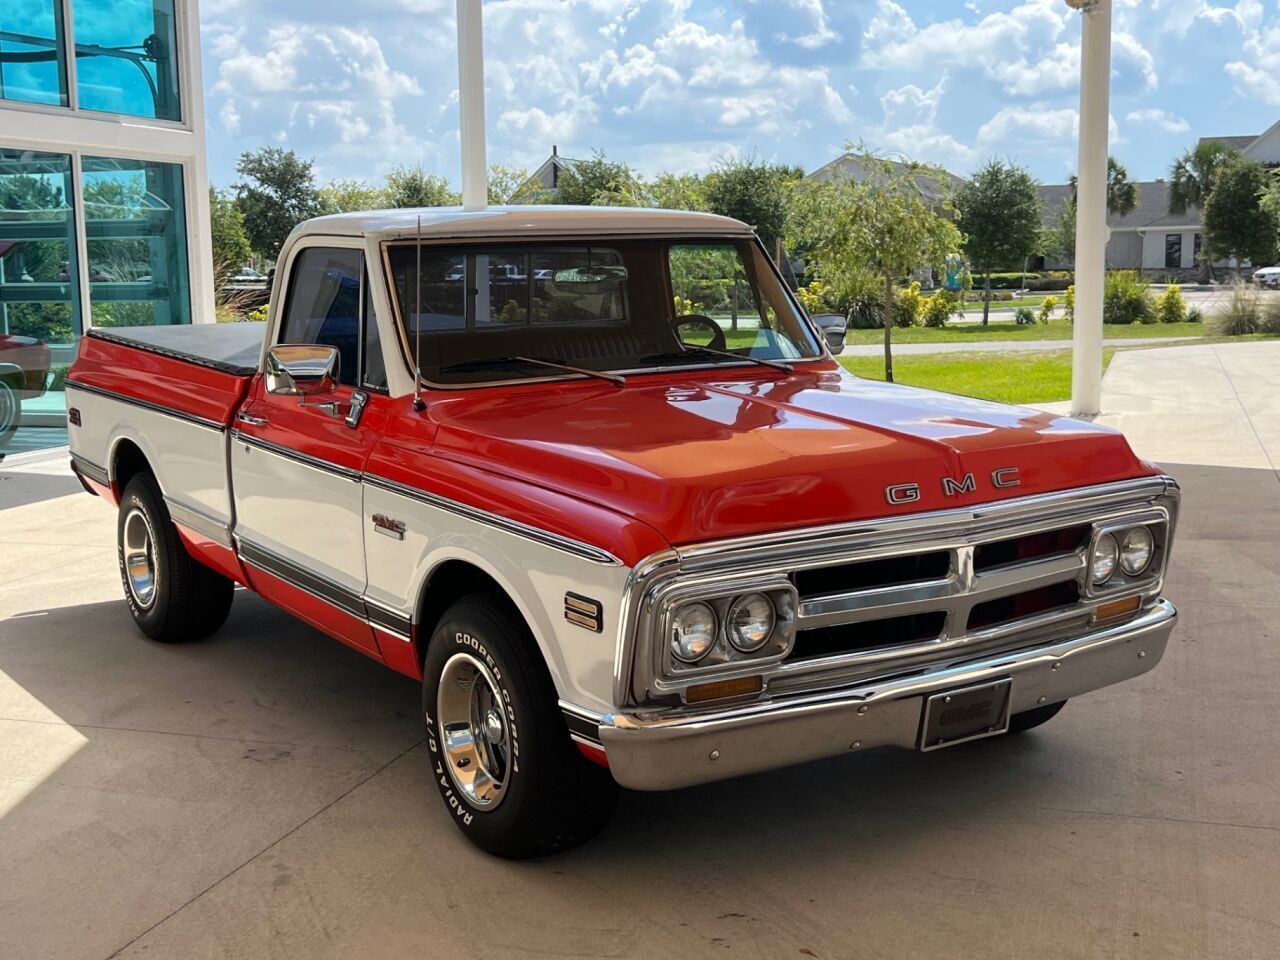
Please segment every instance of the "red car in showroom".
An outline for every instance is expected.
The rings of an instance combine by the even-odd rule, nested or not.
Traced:
[[[0,335],[0,446],[7,444],[16,431],[21,419],[21,404],[23,400],[40,396],[45,392],[50,366],[50,350],[42,340],[23,336]]]

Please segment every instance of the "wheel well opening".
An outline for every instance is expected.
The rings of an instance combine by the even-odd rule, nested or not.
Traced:
[[[115,486],[117,495],[121,494],[132,478],[140,473],[152,473],[151,467],[146,457],[138,446],[129,440],[123,440],[117,446],[110,469],[112,481]]]
[[[418,607],[417,632],[417,653],[420,664],[424,661],[427,647],[433,632],[446,611],[454,602],[469,594],[485,593],[510,606],[511,611],[523,621],[523,618],[501,585],[482,569],[468,562],[460,560],[449,560],[432,572],[424,586]]]

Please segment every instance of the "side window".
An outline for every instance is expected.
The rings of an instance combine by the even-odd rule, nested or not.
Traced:
[[[364,366],[362,386],[370,389],[387,390],[387,381],[384,356],[381,345],[369,278],[367,272],[363,276],[364,297],[363,316],[364,320],[363,361]]]
[[[303,250],[295,260],[290,275],[284,322],[277,342],[289,344],[318,344],[336,347],[340,356],[340,383],[354,387],[359,375],[361,280],[363,272],[363,254],[357,249],[310,247]]]
[[[771,330],[777,326],[771,307],[762,308],[753,279],[749,276],[740,251],[736,246],[716,244],[674,244],[668,252],[674,315],[678,317],[691,315],[708,319],[721,328],[727,349],[752,348],[761,344],[762,332]],[[680,328],[682,342],[696,346],[706,346],[713,338],[714,329],[704,322]]]

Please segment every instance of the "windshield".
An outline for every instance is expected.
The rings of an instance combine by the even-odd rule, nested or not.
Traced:
[[[469,384],[561,375],[547,369],[548,361],[592,371],[613,372],[695,364],[741,365],[750,359],[784,361],[818,357],[821,351],[758,244],[750,240],[682,241],[641,239],[492,245],[420,246],[411,241],[388,245],[393,301],[412,357],[420,344],[422,379],[438,385]]]

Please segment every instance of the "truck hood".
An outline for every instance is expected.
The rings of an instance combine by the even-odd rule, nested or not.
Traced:
[[[659,380],[634,378],[623,388],[592,382],[471,392],[433,405],[435,454],[581,498],[650,524],[675,546],[715,539],[961,506],[1149,475],[1154,468],[1136,458],[1121,434],[1106,428],[1040,411],[855,378],[829,365],[784,377],[771,371],[701,373]],[[892,502],[885,488],[900,485]]]

